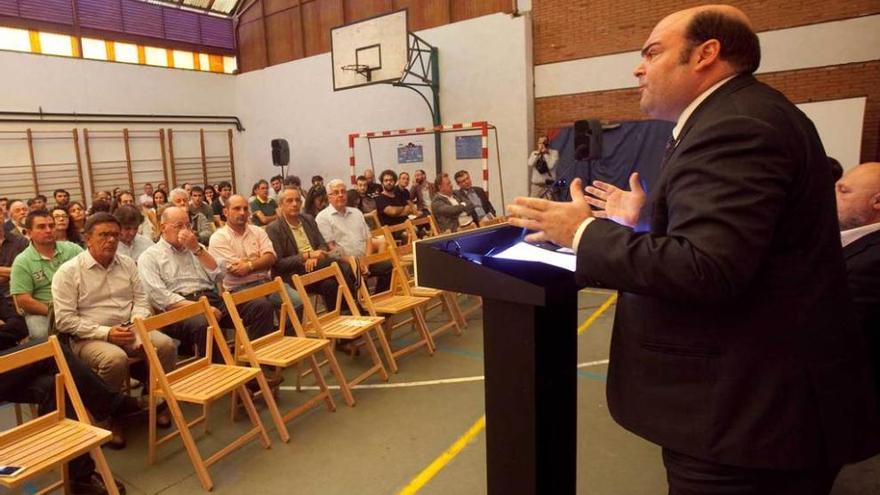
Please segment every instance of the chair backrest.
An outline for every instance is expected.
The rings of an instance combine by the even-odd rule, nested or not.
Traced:
[[[432,237],[436,236],[440,234],[439,229],[433,216],[434,215],[428,215],[411,220],[412,225],[416,228],[423,226],[427,226],[426,233],[427,231],[427,237]]]
[[[484,220],[481,225],[483,227],[504,223],[507,221],[506,217],[504,216],[496,216],[491,219],[487,220]]]
[[[371,230],[382,228],[378,216],[378,212],[375,210],[364,214],[364,218],[368,225]]]
[[[402,281],[406,283],[407,286],[414,287],[415,283],[403,265],[402,257],[413,253],[413,244],[407,244],[398,246],[390,250],[393,267],[400,275]]]
[[[411,295],[408,282],[406,277],[401,270],[394,265],[392,251],[390,248],[380,253],[369,255],[359,258],[360,264],[368,268],[378,263],[387,262],[392,265],[391,280],[388,290],[371,295],[367,289],[366,284],[361,284],[359,288],[359,294],[360,298],[373,316],[377,315],[373,309],[372,304],[373,299],[380,299],[397,295]]]
[[[210,365],[213,361],[214,341],[218,342],[217,346],[226,365],[235,365],[234,360],[225,344],[225,338],[206,297],[202,296],[198,301],[145,319],[138,317],[134,319],[134,326],[143,346],[148,361],[151,383],[162,382],[166,388],[168,383],[156,350],[149,337],[149,332],[158,330],[201,314],[208,323],[208,328],[205,346],[205,356],[176,369],[174,373],[178,375],[184,375]]]
[[[415,236],[415,230],[409,219],[397,225],[386,225],[382,226],[381,233],[384,237],[386,241],[386,246],[389,248],[399,245],[394,237],[394,233],[403,232],[407,234],[404,240],[403,244],[408,244],[412,242]]]
[[[260,285],[233,293],[224,291],[222,296],[233,323],[236,337],[235,342],[235,356],[237,360],[242,352],[255,362],[253,349],[253,345],[258,345],[262,342],[276,339],[285,335],[288,322],[292,325],[294,334],[298,337],[305,337],[305,333],[287,293],[284,283],[279,276],[272,280]],[[237,309],[237,305],[276,293],[281,301],[281,307],[278,317],[279,325],[277,329],[252,341],[248,337],[245,325]]]
[[[61,348],[56,336],[51,335],[46,342],[27,347],[0,357],[0,374],[5,373],[47,359],[54,359],[58,371],[55,382],[56,404],[56,410],[39,418],[33,419],[22,426],[37,422],[52,421],[60,421],[66,417],[64,393],[66,392],[80,422],[90,424],[89,416],[84,406]]]
[[[330,266],[303,275],[295,274],[292,278],[294,285],[302,298],[306,329],[314,329],[323,339],[323,334],[321,330],[321,325],[328,321],[339,317],[341,313],[341,306],[343,297],[353,316],[361,316],[354,298],[349,289],[337,262],[333,262]],[[307,287],[331,278],[335,279],[337,283],[337,294],[335,307],[326,309],[327,311],[319,315],[308,296]]]

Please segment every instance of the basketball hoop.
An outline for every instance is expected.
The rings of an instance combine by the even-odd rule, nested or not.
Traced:
[[[339,68],[344,71],[355,72],[359,75],[366,78],[366,82],[371,82],[371,78],[372,72],[374,68],[368,65],[360,64],[353,64],[349,65],[344,65]]]

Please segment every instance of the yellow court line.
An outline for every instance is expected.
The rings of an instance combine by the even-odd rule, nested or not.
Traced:
[[[414,495],[420,490],[463,450],[465,446],[475,438],[485,427],[486,418],[484,414],[471,426],[465,434],[460,437],[444,452],[407,484],[397,495]],[[618,298],[615,292],[585,321],[578,328],[578,336],[588,329]]]
[[[416,493],[425,485],[451,461],[457,456],[459,452],[481,432],[485,427],[486,418],[484,414],[471,426],[467,432],[458,439],[444,452],[400,491],[399,490],[398,495],[412,495]]]
[[[617,297],[617,293],[614,293],[585,321],[578,327],[578,335],[580,335],[586,331],[595,321],[600,316],[612,305],[616,303]]]

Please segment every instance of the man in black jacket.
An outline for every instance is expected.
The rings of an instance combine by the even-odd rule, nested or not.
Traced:
[[[846,173],[836,184],[837,209],[847,273],[847,279],[856,313],[869,340],[875,373],[875,384],[880,393],[880,162],[872,162],[859,165]]]
[[[877,452],[877,413],[863,335],[851,321],[830,171],[816,128],[790,101],[752,76],[760,61],[759,43],[744,13],[730,6],[704,6],[669,15],[656,26],[642,49],[642,60],[636,69],[643,111],[655,118],[677,122],[658,180],[648,198],[653,206],[649,232],[637,232],[606,219],[593,219],[579,179],[571,184],[572,203],[556,203],[534,198],[518,198],[511,208],[512,223],[537,231],[528,240],[552,240],[577,252],[577,280],[583,284],[620,290],[612,337],[607,391],[609,410],[619,424],[662,447],[671,494],[828,494],[841,466]],[[612,208],[628,203],[624,191],[600,191],[598,199],[611,219],[619,216]]]
[[[296,189],[283,190],[279,195],[279,217],[267,226],[266,232],[272,243],[278,260],[272,268],[272,277],[279,276],[288,284],[292,284],[292,274],[304,274],[329,266],[336,260],[353,295],[356,294],[356,280],[351,269],[350,263],[342,259],[336,252],[329,249],[314,220],[310,216],[301,214],[302,204],[301,192]],[[335,279],[326,279],[319,284],[319,290],[323,297],[326,305],[331,308],[335,306],[338,286]]]
[[[482,188],[473,185],[469,173],[463,169],[455,173],[454,178],[459,188],[456,192],[456,196],[460,202],[467,202],[473,205],[471,213],[475,223],[480,225],[483,220],[492,219],[496,215],[496,211],[489,200],[487,192]]]

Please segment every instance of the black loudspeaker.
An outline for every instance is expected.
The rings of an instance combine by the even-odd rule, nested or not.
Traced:
[[[287,140],[279,138],[271,140],[272,156],[273,165],[281,167],[288,165],[290,160],[290,152]]]
[[[576,160],[593,160],[601,158],[602,154],[602,126],[600,121],[596,120],[580,120],[575,122],[574,127],[574,154]]]

